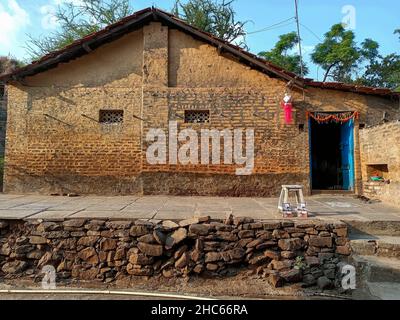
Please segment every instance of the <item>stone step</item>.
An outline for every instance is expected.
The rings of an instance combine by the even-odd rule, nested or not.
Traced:
[[[352,293],[352,298],[356,300],[385,300],[400,299],[400,259],[387,258],[372,256],[364,256],[352,255],[351,259],[348,262],[356,268],[356,288]]]
[[[400,284],[400,259],[387,258],[371,256],[364,256],[352,255],[352,264],[356,267],[358,287],[365,288],[367,283],[378,283],[385,282],[396,283]]]
[[[353,254],[365,256],[374,256],[390,258],[396,258],[400,259],[400,237],[390,236],[373,235],[363,234],[358,234],[350,233],[350,244]]]
[[[374,282],[372,283],[368,282],[367,285],[368,290],[371,296],[371,298],[375,299],[384,300],[400,300],[400,283],[386,282]]]
[[[346,219],[345,223],[349,226],[349,232],[353,234],[364,234],[382,236],[387,236],[400,237],[400,221],[383,221],[385,220],[377,221],[347,221]]]

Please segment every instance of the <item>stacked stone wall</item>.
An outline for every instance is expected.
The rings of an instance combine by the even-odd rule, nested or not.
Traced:
[[[315,221],[259,221],[248,218],[235,218],[231,216],[224,220],[210,220],[209,216],[179,221],[149,221],[145,220],[127,221],[86,220],[44,221],[0,221],[0,278],[37,277],[45,266],[54,266],[58,281],[81,280],[111,282],[128,276],[139,277],[155,277],[228,276],[244,270],[252,270],[258,274],[267,277],[272,285],[277,287],[290,283],[302,282],[306,286],[318,285],[323,288],[340,287],[340,262],[350,254],[350,250],[346,224]]]

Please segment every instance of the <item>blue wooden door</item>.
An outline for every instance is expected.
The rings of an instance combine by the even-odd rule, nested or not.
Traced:
[[[341,169],[343,181],[343,190],[354,190],[354,129],[354,119],[345,123],[341,127],[341,145],[340,143],[342,166],[341,164]]]

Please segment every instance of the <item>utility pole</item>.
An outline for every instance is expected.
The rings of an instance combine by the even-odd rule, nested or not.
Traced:
[[[301,73],[301,77],[304,78],[304,68],[302,52],[301,39],[300,30],[300,26],[298,10],[298,0],[295,0],[295,11],[296,15],[295,17],[297,25],[297,31],[299,47],[300,63]]]

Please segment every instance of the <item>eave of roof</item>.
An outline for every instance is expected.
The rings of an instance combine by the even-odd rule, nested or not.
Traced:
[[[395,96],[400,97],[400,92],[396,92],[386,88],[380,88],[364,86],[348,84],[339,82],[321,82],[310,80],[306,80],[305,83],[306,86],[324,89],[328,89],[335,90],[351,92],[362,94],[372,95],[391,96]]]
[[[64,63],[84,55],[104,44],[115,40],[127,33],[138,29],[147,23],[154,21],[158,21],[189,34],[194,37],[202,40],[218,48],[219,52],[227,52],[238,58],[242,62],[271,76],[292,82],[293,86],[303,88],[307,86],[319,88],[353,92],[363,94],[368,94],[386,96],[395,96],[399,97],[400,93],[394,92],[388,89],[376,88],[352,85],[342,83],[328,82],[317,82],[310,79],[304,79],[297,75],[273,64],[241,48],[219,38],[209,33],[203,31],[188,24],[182,20],[169,13],[153,7],[141,10],[97,32],[88,35],[59,50],[50,53],[24,67],[20,68],[9,74],[0,76],[0,81],[7,82],[14,80],[18,81],[23,78],[29,76],[54,68],[60,63]]]

